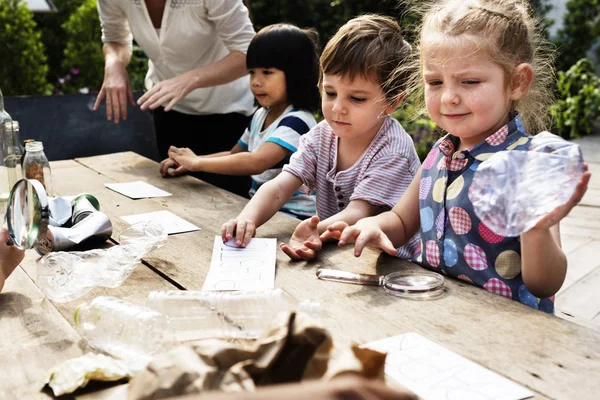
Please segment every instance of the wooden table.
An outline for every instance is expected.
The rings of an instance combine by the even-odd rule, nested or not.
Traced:
[[[379,288],[319,281],[315,276],[316,268],[323,267],[370,273],[385,273],[393,270],[419,268],[412,264],[369,250],[359,259],[353,258],[351,249],[340,249],[330,244],[315,262],[292,262],[278,250],[276,284],[297,299],[313,298],[324,305],[329,329],[339,338],[363,343],[407,332],[416,332],[536,392],[536,398],[569,399],[596,399],[600,390],[600,331],[557,318],[459,281],[447,279],[447,295],[434,301],[411,301],[390,296]],[[222,223],[238,214],[246,200],[190,177],[164,179],[158,174],[158,163],[129,152],[51,163],[56,195],[73,195],[82,192],[91,192],[99,199],[102,211],[111,217],[115,233],[112,238],[118,242],[118,234],[126,225],[119,216],[167,209],[200,227],[200,231],[170,236],[165,246],[150,254],[121,287],[113,289],[97,288],[84,297],[69,303],[55,304],[44,298],[35,282],[37,255],[30,250],[22,264],[8,280],[0,297],[0,399],[48,397],[38,392],[40,377],[57,362],[78,356],[87,350],[85,343],[73,328],[72,316],[77,305],[101,295],[111,295],[143,304],[150,290],[169,289],[201,290],[210,264],[214,236],[218,234]],[[172,197],[132,200],[105,188],[104,183],[136,181],[141,179],[172,193]],[[281,241],[286,241],[298,221],[281,213],[257,231],[259,237],[274,237]]]

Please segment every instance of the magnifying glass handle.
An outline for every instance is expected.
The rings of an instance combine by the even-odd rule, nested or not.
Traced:
[[[317,269],[316,274],[319,279],[353,284],[366,285],[381,286],[384,280],[384,276],[375,274],[362,274],[330,269]]]

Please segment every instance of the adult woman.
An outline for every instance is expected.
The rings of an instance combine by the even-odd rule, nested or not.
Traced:
[[[166,158],[169,146],[188,147],[198,154],[209,154],[230,149],[246,127],[253,109],[253,98],[246,78],[245,53],[254,33],[247,9],[240,0],[98,0],[98,8],[101,22],[105,61],[105,78],[93,109],[98,109],[102,101],[106,99],[107,119],[116,122],[127,118],[127,102],[135,106],[126,67],[129,62],[133,37],[149,58],[149,70],[145,81],[148,91],[137,101],[142,110],[152,109],[160,158]],[[237,193],[246,193],[249,187],[240,188],[241,183],[234,178],[200,174],[200,178]]]

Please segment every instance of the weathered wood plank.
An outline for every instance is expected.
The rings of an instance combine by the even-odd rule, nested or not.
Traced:
[[[358,260],[350,252],[328,245],[317,261],[310,263],[292,263],[279,251],[277,256],[278,266],[276,284],[298,299],[310,297],[322,302],[328,316],[324,320],[337,337],[362,343],[405,332],[415,331],[507,377],[531,388],[550,398],[590,398],[600,391],[600,333],[546,314],[464,283],[448,279],[446,296],[438,300],[421,302],[401,299],[388,295],[379,288],[356,286],[318,281],[314,274],[318,266],[370,273],[419,268],[411,264],[369,250]],[[159,176],[157,164],[132,153],[114,154],[77,160],[111,179],[121,182],[143,179],[172,193],[173,197],[135,202],[135,212],[140,213],[166,208],[200,226],[203,231],[172,236],[165,247],[155,252],[146,261],[188,289],[200,289],[209,267],[213,238],[225,220],[236,215],[245,203],[242,199],[190,178],[164,179]],[[294,219],[279,215],[259,229],[258,236],[286,240],[297,223]],[[112,216],[132,213],[131,200],[123,198],[119,201],[105,201],[110,197],[100,192],[107,213]]]
[[[562,293],[559,304],[560,310],[569,314],[586,319],[591,321],[600,314],[600,290],[597,289],[600,287],[600,268],[597,267],[578,280]]]
[[[64,319],[50,302],[45,297],[19,266],[8,279],[0,296],[0,371],[0,399],[25,399],[48,398],[48,395],[38,392],[42,386],[42,379],[47,371],[58,362],[82,355],[82,350],[77,346],[81,339],[75,331]]]

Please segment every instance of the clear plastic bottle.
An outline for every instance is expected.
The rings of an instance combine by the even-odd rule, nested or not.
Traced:
[[[307,313],[317,320],[320,316],[320,304],[311,300],[306,300],[299,303],[279,288],[261,291],[240,291],[222,292],[177,290],[169,291],[154,291],[148,295],[147,306],[160,312],[169,318],[169,322],[178,341],[192,340],[206,338],[247,339],[256,339],[278,312],[295,310]]]
[[[35,140],[34,142],[26,143],[25,156],[23,162],[23,174],[28,179],[36,179],[45,187],[47,195],[52,197],[53,193],[51,171],[48,160],[43,150],[43,143]]]
[[[162,351],[169,347],[173,337],[170,330],[167,318],[157,311],[113,297],[98,297],[90,302],[82,305],[77,308],[74,315],[75,324],[77,329],[88,342],[91,347],[127,361],[143,365],[148,362],[152,354]]]

